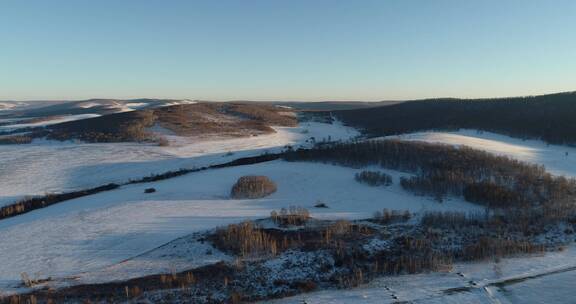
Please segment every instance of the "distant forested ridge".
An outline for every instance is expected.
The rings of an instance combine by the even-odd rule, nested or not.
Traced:
[[[522,138],[540,139],[553,144],[576,144],[576,92],[571,92],[537,96],[488,99],[435,99],[412,101],[386,106],[372,108],[336,111],[331,112],[346,124],[363,129],[368,135],[379,136],[438,129],[477,129]]]

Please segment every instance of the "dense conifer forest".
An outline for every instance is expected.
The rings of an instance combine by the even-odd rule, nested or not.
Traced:
[[[460,128],[481,130],[504,134],[521,138],[541,139],[551,144],[576,144],[576,92],[537,96],[489,99],[435,99],[412,101],[380,107],[337,111],[331,112],[337,117],[349,125],[361,128],[370,135],[378,136],[437,129],[451,130]]]

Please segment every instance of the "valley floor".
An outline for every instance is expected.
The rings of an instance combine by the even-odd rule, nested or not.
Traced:
[[[477,206],[456,198],[441,203],[403,191],[398,182],[403,173],[385,170],[395,180],[391,187],[370,187],[354,182],[354,174],[360,170],[316,163],[291,163],[279,160],[260,164],[199,172],[158,182],[125,186],[119,189],[68,201],[9,219],[0,221],[0,240],[4,240],[0,255],[0,295],[21,292],[21,272],[40,279],[52,278],[54,286],[120,280],[149,274],[178,271],[230,259],[226,254],[210,249],[195,238],[195,233],[242,220],[268,217],[271,211],[290,206],[303,206],[310,210],[313,217],[324,219],[346,218],[351,219],[366,218],[382,208],[420,212],[427,210],[481,210]],[[357,135],[355,131],[337,124],[305,123],[297,128],[279,128],[275,134],[226,141],[186,142],[181,139],[176,146],[164,147],[123,144],[81,144],[37,142],[26,148],[9,146],[0,155],[0,205],[25,195],[82,188],[144,176],[148,174],[225,162],[241,157],[280,150],[285,145],[308,145],[310,137],[320,140],[329,136],[333,140],[350,138]],[[571,245],[566,251],[549,253],[542,257],[513,258],[479,263],[459,264],[450,272],[380,278],[367,285],[352,290],[326,290],[278,300],[278,303],[369,303],[392,303],[398,301],[411,301],[418,303],[539,303],[543,299],[556,299],[560,304],[570,296],[562,292],[547,294],[538,292],[553,282],[555,286],[576,277],[576,272],[568,271],[501,286],[493,284],[512,278],[528,276],[576,267],[576,249]],[[397,138],[467,146],[543,165],[554,174],[576,177],[576,148],[551,145],[532,140],[519,140],[500,135],[465,130],[458,132],[426,132],[403,135]],[[266,175],[278,184],[278,192],[266,198],[254,200],[229,200],[229,192],[236,179],[244,175]],[[156,187],[157,193],[145,194],[144,188]],[[329,208],[313,208],[317,202],[324,202]]]
[[[1,147],[0,160],[0,205],[12,203],[28,195],[42,195],[46,193],[69,191],[89,188],[113,182],[123,182],[152,174],[185,168],[191,168],[222,163],[242,157],[258,155],[265,152],[277,152],[287,145],[311,145],[310,137],[319,141],[330,136],[331,140],[346,139],[359,135],[356,130],[337,124],[330,124],[311,122],[304,122],[298,127],[276,127],[276,133],[246,138],[224,139],[205,139],[201,140],[177,136],[166,136],[173,145],[165,147],[149,144],[127,143],[79,143],[37,140],[31,144],[21,145],[5,145]]]

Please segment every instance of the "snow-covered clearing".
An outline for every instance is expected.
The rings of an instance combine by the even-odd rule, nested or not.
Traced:
[[[406,140],[423,141],[434,143],[441,143],[453,145],[462,145],[500,155],[505,155],[517,159],[536,164],[544,165],[549,172],[559,175],[572,176],[576,176],[576,147],[572,147],[561,145],[551,145],[539,140],[524,140],[503,135],[496,134],[488,132],[479,132],[475,130],[462,130],[455,132],[440,132],[434,131],[413,133],[396,136],[385,137]]]
[[[97,143],[93,144],[36,140],[32,144],[0,146],[0,205],[10,203],[27,195],[39,195],[49,192],[57,192],[88,188],[112,182],[122,182],[155,173],[159,173],[182,168],[190,168],[225,162],[241,157],[258,155],[266,151],[272,152],[281,150],[285,145],[309,145],[306,141],[313,136],[318,140],[330,136],[332,140],[347,139],[358,135],[357,131],[351,128],[345,127],[338,123],[330,124],[308,122],[294,128],[282,127],[275,128],[276,133],[246,138],[206,140],[175,136],[166,136],[171,142],[171,146],[163,147],[148,144],[128,143]]]
[[[364,218],[383,208],[418,211],[429,209],[454,210],[475,210],[476,206],[460,200],[451,200],[440,204],[427,198],[414,196],[402,190],[398,182],[401,172],[387,171],[394,176],[394,185],[388,188],[365,186],[354,181],[355,169],[312,163],[291,163],[278,160],[254,165],[204,171],[158,182],[126,186],[119,189],[68,201],[12,218],[0,221],[0,240],[11,240],[2,244],[0,260],[9,262],[0,264],[0,286],[6,288],[19,283],[21,271],[31,274],[39,273],[43,277],[64,277],[97,270],[141,254],[177,238],[192,233],[239,221],[269,216],[270,211],[293,205],[308,207],[314,216],[320,218]],[[278,191],[267,198],[255,200],[228,200],[229,191],[238,178],[244,175],[267,175],[278,184]],[[318,199],[327,204],[329,208],[313,208]],[[170,258],[158,262],[158,271],[167,268],[161,263],[171,263]],[[144,188],[155,187],[158,192],[145,195]],[[132,277],[148,272],[134,270]],[[113,280],[115,273],[111,272],[105,278]]]

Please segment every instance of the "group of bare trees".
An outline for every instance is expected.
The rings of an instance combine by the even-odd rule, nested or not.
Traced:
[[[33,137],[34,136],[25,134],[26,135],[8,135],[0,136],[0,145],[17,144],[28,144],[32,142],[33,141]]]
[[[391,176],[383,172],[375,171],[367,171],[365,170],[355,174],[355,180],[362,183],[372,186],[390,186],[393,181]]]
[[[275,210],[271,212],[270,217],[274,222],[280,226],[299,226],[305,224],[310,218],[310,212],[306,208],[297,206],[291,206],[288,208],[282,208],[279,212],[275,211]]]
[[[266,176],[241,176],[238,180],[233,186],[231,192],[231,197],[238,199],[252,199],[265,197],[275,192],[276,192],[277,188],[276,184]]]
[[[543,205],[576,194],[576,183],[573,179],[551,176],[542,166],[529,164],[503,156],[494,155],[486,152],[464,147],[395,140],[374,140],[349,143],[340,143],[319,146],[313,149],[288,151],[283,158],[289,161],[314,161],[338,164],[346,166],[359,167],[378,165],[384,168],[412,173],[413,177],[401,178],[401,186],[405,189],[420,195],[429,195],[441,200],[449,195],[462,196],[472,202],[495,208],[534,205]]]

